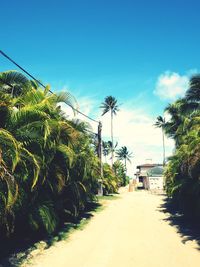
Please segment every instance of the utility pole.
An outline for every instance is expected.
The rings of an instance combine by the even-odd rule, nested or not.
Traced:
[[[162,139],[163,143],[163,167],[165,167],[165,139],[163,125],[162,128],[162,135],[163,141]]]
[[[97,150],[98,156],[100,163],[100,179],[97,181],[99,182],[98,195],[102,196],[103,194],[102,180],[103,178],[103,170],[102,155],[102,125],[101,121],[99,121],[98,128],[98,145]]]

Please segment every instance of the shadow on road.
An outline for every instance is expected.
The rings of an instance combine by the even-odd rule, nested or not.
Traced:
[[[159,207],[159,211],[162,212],[167,213],[168,217],[164,220],[168,222],[172,226],[176,227],[177,231],[180,235],[182,238],[182,243],[184,243],[184,244],[189,241],[196,241],[198,245],[197,249],[200,251],[200,222],[190,218],[188,218],[179,212],[174,206],[168,199],[169,198],[165,198],[163,204]]]
[[[97,202],[88,202],[86,206],[84,211],[75,219],[71,221],[63,223],[52,235],[46,235],[39,236],[35,235],[35,237],[31,236],[30,237],[17,235],[17,236],[10,240],[6,243],[4,243],[4,246],[0,246],[0,267],[17,267],[24,263],[24,261],[30,258],[34,255],[39,254],[43,250],[47,249],[59,241],[66,240],[73,230],[80,229],[81,231],[84,227],[94,215],[93,216],[93,212],[98,211],[98,209],[102,208],[101,204]]]

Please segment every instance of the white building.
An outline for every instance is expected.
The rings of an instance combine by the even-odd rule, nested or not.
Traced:
[[[163,171],[163,167],[159,166],[158,166],[151,168],[147,173],[147,189],[150,190],[155,190],[162,191],[164,188],[164,182]]]
[[[162,164],[146,163],[147,164],[138,165],[137,168],[138,170],[135,175],[136,175],[136,178],[137,184],[139,188],[143,188],[148,190],[159,189],[163,190],[163,168]]]

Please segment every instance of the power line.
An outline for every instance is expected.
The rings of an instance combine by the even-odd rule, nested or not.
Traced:
[[[12,88],[14,88],[12,87],[14,86],[9,83],[5,81],[0,77],[0,82],[1,82]],[[96,136],[98,135],[98,134],[91,131],[87,129],[87,132]]]
[[[22,67],[17,63],[1,50],[0,49],[0,53],[6,58],[10,61],[20,69],[30,77],[44,88],[46,88],[46,86],[37,79]],[[98,123],[100,122],[96,120],[87,115],[80,111],[76,109],[71,105],[68,103],[64,103],[67,104],[69,106],[78,113],[89,119],[94,122]],[[12,88],[14,87],[1,79],[1,81],[2,81],[6,84],[12,87]],[[49,92],[55,95],[56,95],[55,93],[50,90],[49,91]]]
[[[14,88],[12,87],[14,86],[9,83],[5,81],[0,77],[0,82],[1,82],[12,88]],[[99,134],[93,132],[89,130],[87,130],[87,132],[96,136]]]
[[[14,87],[9,83],[5,81],[0,77],[0,82],[1,82],[12,88]],[[98,134],[87,129],[87,132],[94,135],[94,136],[98,136]]]
[[[98,134],[91,132],[93,131],[87,131],[91,133],[89,134],[94,134],[95,137],[98,137],[98,155],[100,162],[100,167],[101,179],[103,176],[103,172],[102,155],[101,148],[102,144],[101,135],[101,130],[100,130],[102,126],[101,122],[94,119],[88,116],[82,112],[76,109],[71,105],[69,103],[65,103],[78,113],[89,119],[94,122],[98,123]],[[10,61],[25,73],[30,77],[44,88],[46,88],[46,86],[44,85],[27,71],[22,67],[18,64],[6,54],[1,50],[0,51],[1,55],[8,59]],[[102,183],[100,182],[99,181],[99,186],[98,193],[101,195],[103,195]],[[3,81],[3,82],[9,86],[13,89],[13,86],[7,82]],[[49,92],[55,95],[52,91],[49,90]],[[0,79],[1,82],[4,79]]]
[[[24,72],[30,77],[43,87],[45,88],[45,86],[38,80],[27,71],[18,64],[6,54],[1,50],[0,49],[0,53],[6,58],[19,68]]]

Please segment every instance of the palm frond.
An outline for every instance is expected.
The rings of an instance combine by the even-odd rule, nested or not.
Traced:
[[[19,145],[17,141],[14,137],[10,132],[6,130],[1,128],[0,131],[0,144],[2,148],[5,147],[6,151],[3,151],[4,155],[8,154],[7,155],[8,158],[11,159],[12,171],[13,172],[16,166],[20,159],[19,150]]]
[[[31,187],[33,190],[36,185],[37,184],[40,170],[40,166],[39,165],[38,160],[35,155],[34,155],[29,151],[25,148],[21,148],[21,157],[24,158],[22,159],[27,161],[31,164],[33,172],[33,179]]]

